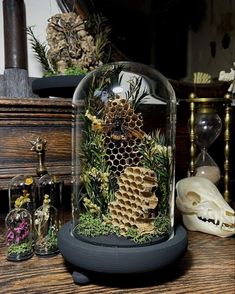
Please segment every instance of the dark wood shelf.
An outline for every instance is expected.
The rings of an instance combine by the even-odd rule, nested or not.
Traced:
[[[30,141],[40,137],[47,140],[47,147],[45,163],[49,173],[61,176],[66,182],[70,182],[71,174],[71,136],[72,108],[71,99],[59,98],[8,98],[0,97],[0,144],[1,148],[0,157],[0,189],[6,190],[10,179],[16,175],[20,174],[35,175],[37,163],[37,157],[36,153],[31,151],[31,146]]]
[[[189,243],[187,252],[179,261],[168,269],[160,272],[148,273],[138,277],[124,276],[118,279],[111,279],[107,276],[94,275],[90,285],[79,286],[74,284],[71,274],[73,268],[65,262],[61,254],[53,257],[45,258],[34,256],[29,260],[17,263],[6,261],[6,248],[2,241],[0,244],[0,285],[1,293],[61,293],[86,293],[125,294],[142,293],[140,294],[161,293],[175,294],[184,293],[194,293],[235,294],[235,288],[234,280],[235,276],[235,238],[223,238],[196,232],[188,232]]]

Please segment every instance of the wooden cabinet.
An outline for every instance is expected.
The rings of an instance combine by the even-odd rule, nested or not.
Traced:
[[[45,164],[49,173],[59,175],[68,183],[70,182],[71,172],[71,136],[72,108],[71,99],[59,98],[0,98],[0,190],[6,189],[11,178],[18,174],[36,175],[36,167],[38,162],[36,153],[31,150],[31,145],[30,141],[34,140],[38,137],[47,140],[47,148],[45,160]]]

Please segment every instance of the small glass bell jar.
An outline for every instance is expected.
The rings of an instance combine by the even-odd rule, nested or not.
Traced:
[[[34,220],[33,220],[35,235],[35,244],[34,248],[35,250],[35,254],[42,256],[50,256],[54,255],[58,253],[57,240],[57,234],[59,226],[58,219],[58,212],[56,208],[50,204],[51,200],[48,194],[45,194],[42,206],[37,208],[34,213]]]
[[[33,256],[32,227],[32,219],[31,215],[27,209],[23,208],[13,208],[7,215],[5,219],[6,229],[6,234],[7,256],[8,261],[20,261],[28,259]]]
[[[63,185],[63,181],[59,176],[47,174],[41,177],[38,181],[38,189],[39,187],[38,196],[38,202],[40,204],[36,206],[38,206],[42,204],[44,199],[44,195],[46,194],[50,196],[50,204],[57,208],[60,213],[62,209],[62,203]]]
[[[168,80],[156,70],[146,65],[130,62],[117,62],[104,65],[86,75],[76,89],[73,97],[74,115],[72,141],[73,148],[72,166],[73,182],[72,205],[72,224],[70,228],[71,236],[66,236],[65,227],[59,232],[59,247],[65,258],[81,268],[96,271],[111,273],[143,272],[155,269],[164,265],[163,256],[159,260],[155,254],[158,247],[162,248],[163,243],[175,239],[174,221],[175,161],[175,146],[176,100],[175,94]],[[77,244],[79,248],[76,252],[78,265],[68,242]],[[174,260],[179,252],[172,250],[171,255]],[[182,243],[180,248],[184,251],[186,242]]]

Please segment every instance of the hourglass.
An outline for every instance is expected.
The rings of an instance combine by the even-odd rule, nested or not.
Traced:
[[[198,98],[192,93],[189,100],[191,113],[190,118],[190,138],[191,146],[190,153],[191,157],[189,173],[192,175],[205,177],[212,181],[214,184],[218,184],[221,177],[220,169],[214,159],[210,155],[208,151],[209,147],[211,147],[222,131],[223,123],[217,111],[218,102],[225,108],[224,125],[224,174],[223,176],[225,189],[224,194],[226,200],[228,200],[229,194],[228,188],[229,176],[228,174],[229,170],[229,142],[230,138],[229,130],[231,106],[231,96],[227,94],[224,98]],[[196,146],[200,149],[200,152],[196,158]]]
[[[195,133],[195,141],[197,145],[201,151],[196,159],[195,164],[195,176],[202,176],[207,178],[211,180],[215,185],[219,182],[221,175],[219,167],[209,154],[208,149],[214,142],[220,134],[222,129],[222,121],[218,114],[216,109],[213,104],[211,105],[207,104],[203,105],[200,104],[196,112],[195,117],[194,129]]]

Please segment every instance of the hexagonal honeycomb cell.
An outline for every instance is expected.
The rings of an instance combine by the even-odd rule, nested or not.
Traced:
[[[134,109],[131,106],[130,102],[124,98],[118,98],[116,99],[108,101],[105,107],[105,118],[104,120],[107,127],[105,128],[106,138],[106,148],[107,160],[110,165],[115,176],[119,176],[127,166],[134,166],[138,165],[140,155],[138,153],[137,146],[146,134],[140,129],[143,125],[143,119],[141,113],[135,113]]]
[[[118,179],[118,183],[119,189],[115,193],[115,201],[110,202],[108,206],[112,224],[120,229],[120,234],[125,236],[130,228],[135,228],[140,235],[149,234],[154,233],[154,219],[151,215],[158,203],[158,199],[155,194],[156,189],[158,185],[157,182],[154,171],[146,168],[140,167],[126,167]]]

